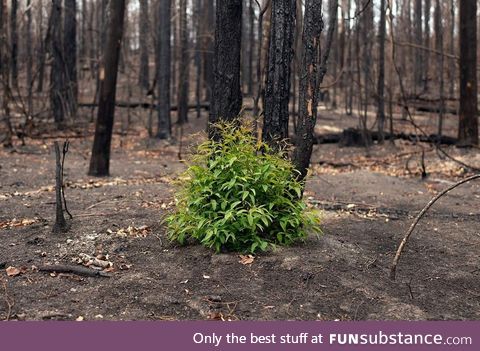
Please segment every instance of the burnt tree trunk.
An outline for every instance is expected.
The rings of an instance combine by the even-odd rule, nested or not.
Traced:
[[[278,0],[272,2],[272,15],[270,33],[270,40],[268,61],[265,94],[265,109],[262,139],[266,142],[272,145],[276,145],[280,140],[288,138],[289,105],[291,66],[291,61],[293,57],[293,50],[296,10],[296,0]]]
[[[377,103],[377,108],[378,130],[380,137],[380,143],[383,143],[384,137],[385,111],[385,100],[384,96],[385,84],[385,48],[386,26],[386,5],[385,0],[381,0],[380,9],[379,36],[378,34],[378,70],[377,93],[378,98]]]
[[[51,23],[51,50],[52,60],[50,76],[50,98],[51,108],[55,123],[58,128],[62,128],[65,118],[65,75],[64,70],[65,68],[63,56],[61,18],[62,4],[62,0],[52,0]]]
[[[7,20],[8,13],[7,6],[7,0],[0,0],[0,82],[2,89],[2,107],[4,111],[3,119],[6,129],[6,133],[5,137],[2,141],[4,147],[12,147],[12,128],[10,120],[10,110],[9,103],[10,99],[9,72],[9,64],[8,45],[7,32],[8,34],[7,25],[8,21]]]
[[[431,4],[431,0],[424,0],[424,46],[430,50],[430,18]],[[424,86],[423,91],[428,93],[429,85],[429,61],[430,59],[429,50],[424,50],[424,57],[423,76]]]
[[[415,0],[414,23],[414,36],[415,44],[419,46],[423,46],[422,23],[422,0]],[[414,78],[414,92],[419,94],[419,90],[422,86],[423,74],[424,61],[423,60],[423,50],[417,49],[414,54],[415,59]]]
[[[76,38],[77,34],[76,25],[76,0],[64,0],[65,9],[64,14],[64,27],[63,36],[64,51],[63,49],[65,68],[65,84],[66,88],[65,95],[66,99],[65,103],[69,111],[70,116],[75,117],[77,108],[78,94],[77,71],[76,67],[77,51],[77,43]]]
[[[319,77],[317,69],[319,64],[320,54],[320,39],[323,28],[322,11],[322,0],[306,0],[305,5],[304,25],[302,41],[304,45],[302,55],[299,94],[299,113],[297,123],[297,140],[293,155],[293,162],[296,169],[300,172],[299,179],[304,179],[308,169],[313,146],[314,130],[317,114],[318,88],[319,84],[318,79]]]
[[[139,24],[139,38],[140,60],[139,84],[143,89],[148,90],[149,84],[149,62],[148,47],[149,25],[149,15],[148,17],[149,7],[148,0],[140,0],[140,17],[138,22]]]
[[[11,52],[10,65],[11,76],[12,82],[11,81],[12,86],[18,86],[18,39],[17,20],[18,4],[18,0],[11,0],[10,24],[10,36],[11,44],[10,48]]]
[[[108,2],[108,24],[106,42],[106,46],[104,52],[104,58],[100,72],[100,81],[99,104],[94,140],[88,175],[97,176],[109,176],[110,149],[114,118],[116,86],[120,50],[123,31],[125,4],[125,0],[116,0]]]
[[[445,107],[444,76],[444,57],[443,53],[444,49],[443,42],[444,37],[443,33],[442,20],[442,12],[441,7],[440,0],[436,0],[435,7],[434,23],[435,35],[435,49],[438,51],[437,58],[438,86],[439,86],[439,102],[438,131],[437,133],[440,140],[443,130],[443,123]]]
[[[188,45],[187,16],[187,0],[179,0],[180,4],[179,9],[179,42],[180,46],[179,50],[180,54],[180,61],[177,104],[179,108],[178,113],[178,123],[181,124],[188,122],[188,110],[189,76],[189,67],[190,63]]]
[[[241,61],[240,63],[241,41],[242,13],[242,0],[218,0],[216,6],[215,40],[214,47],[213,82],[211,108],[209,118],[209,123],[215,123],[220,120],[232,121],[237,118],[241,108],[242,100],[240,77]],[[216,137],[213,128],[209,128],[209,137]]]
[[[63,204],[62,200],[63,178],[62,168],[61,155],[59,145],[57,141],[54,142],[56,164],[55,179],[56,210],[55,212],[56,214],[54,226],[52,231],[55,233],[61,233],[66,232],[68,228],[67,223],[64,216]]]
[[[171,135],[170,92],[171,62],[171,43],[170,39],[171,35],[171,0],[159,0],[158,9],[158,16],[159,22],[157,26],[157,56],[156,60],[158,103],[157,111],[158,115],[158,128],[156,136],[160,139],[169,139]]]
[[[460,99],[459,120],[458,137],[460,146],[475,145],[479,144],[477,109],[477,74],[476,70],[477,66],[477,19],[476,15],[477,11],[477,2],[469,0],[460,0],[459,14],[460,58]]]
[[[27,68],[26,66],[27,72],[26,76],[27,90],[27,107],[28,115],[31,116],[33,108],[33,72],[32,74],[33,66],[33,51],[32,28],[32,7],[31,0],[27,0],[27,19],[26,34],[27,54]]]
[[[214,14],[214,0],[205,0],[204,3],[205,12],[203,22],[203,26],[204,30],[203,35],[203,78],[205,89],[205,94],[207,102],[211,102],[211,98],[213,87],[213,72],[214,50],[214,35],[215,37],[214,28],[215,28],[214,21],[215,21]]]

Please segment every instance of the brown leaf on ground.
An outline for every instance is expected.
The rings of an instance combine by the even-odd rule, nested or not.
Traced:
[[[15,267],[11,266],[10,265],[7,269],[6,267],[6,272],[7,276],[12,277],[20,275],[22,272],[21,270]]]
[[[255,258],[253,255],[239,255],[240,259],[238,262],[244,265],[248,265],[253,263]]]

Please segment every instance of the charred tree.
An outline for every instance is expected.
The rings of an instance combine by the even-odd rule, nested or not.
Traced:
[[[149,11],[149,5],[148,0],[140,0],[140,17],[138,22],[139,26],[139,38],[140,60],[139,84],[143,89],[147,90],[149,86],[149,60],[148,47],[149,25],[149,19],[148,15]]]
[[[12,147],[12,136],[13,132],[10,120],[10,109],[9,105],[10,97],[9,72],[9,62],[7,33],[8,33],[7,27],[8,23],[7,18],[8,14],[7,7],[7,0],[0,0],[0,85],[2,88],[2,106],[4,113],[2,120],[6,128],[6,134],[3,140],[1,141],[4,147]]]
[[[293,57],[293,50],[296,10],[296,0],[278,0],[272,2],[272,15],[270,33],[270,40],[266,81],[265,94],[265,110],[262,137],[265,142],[274,145],[281,140],[288,138],[289,109],[288,108],[290,92],[291,61]]]
[[[430,20],[431,4],[431,0],[424,0],[424,44],[425,48],[430,49]],[[423,61],[424,59],[423,74],[423,80],[424,84],[423,91],[428,93],[429,85],[429,62],[430,56],[429,50],[424,50],[424,54]]]
[[[293,156],[293,162],[296,168],[300,173],[299,178],[304,179],[307,173],[308,168],[313,147],[314,129],[316,123],[318,94],[319,90],[318,73],[320,42],[321,34],[323,29],[322,8],[322,0],[306,0],[305,5],[304,25],[302,38],[303,46],[299,90],[299,113],[297,123],[297,138]]]
[[[110,150],[114,118],[116,87],[119,59],[123,30],[125,7],[125,0],[116,0],[108,2],[108,21],[106,43],[103,63],[100,69],[100,80],[99,105],[90,165],[88,174],[94,176],[109,176]]]
[[[214,0],[204,0],[204,8],[205,12],[202,26],[204,31],[203,34],[203,80],[205,88],[205,94],[207,102],[211,102],[211,98],[213,87],[213,73],[214,65],[213,67],[214,57],[214,46],[215,28],[214,21],[215,23],[214,6]]]
[[[422,0],[415,0],[414,23],[414,36],[415,44],[419,47],[423,45],[422,17]],[[419,92],[418,90],[422,88],[424,62],[423,59],[423,50],[417,49],[414,56],[415,57],[414,62],[414,89],[415,93]]]
[[[443,40],[444,36],[443,34],[442,17],[442,13],[440,0],[436,0],[435,7],[434,21],[435,37],[435,48],[438,53],[437,56],[437,69],[438,75],[439,97],[438,130],[437,134],[439,139],[441,138],[443,130],[443,123],[445,107],[444,86],[444,60],[443,49],[444,51]]]
[[[188,110],[189,76],[189,68],[190,62],[188,46],[187,16],[187,0],[179,0],[179,42],[180,46],[179,50],[180,54],[180,61],[177,104],[179,108],[178,113],[178,123],[181,124],[188,122]]]
[[[33,115],[32,114],[33,108],[33,76],[32,72],[33,66],[33,52],[32,29],[32,7],[31,0],[27,0],[27,20],[26,33],[27,65],[26,70],[27,70],[26,74],[27,92],[28,90],[27,97],[27,111],[29,116]]]
[[[62,4],[61,0],[52,0],[51,23],[51,39],[51,49],[52,60],[50,76],[50,100],[51,108],[55,123],[58,129],[63,128],[63,124],[65,119],[65,89],[65,68],[63,55],[61,18]]]
[[[459,15],[460,59],[459,70],[460,68],[460,99],[459,120],[458,137],[460,146],[477,145],[479,142],[479,138],[477,102],[477,22],[477,2],[469,0],[460,0]]]
[[[384,92],[385,88],[385,50],[386,28],[386,4],[385,0],[381,0],[380,9],[379,36],[378,34],[378,70],[377,93],[377,108],[378,130],[380,138],[380,143],[383,143],[384,137],[385,111],[385,96]]]
[[[76,6],[76,0],[64,0],[64,19],[63,36],[63,52],[65,68],[65,84],[66,88],[65,95],[65,104],[71,117],[75,117],[76,115],[78,96],[77,67],[76,69],[77,53]]]
[[[18,86],[18,39],[17,20],[18,4],[18,0],[11,0],[10,19],[10,38],[11,42],[10,51],[11,56],[10,61],[10,66],[11,76],[12,82],[10,83],[14,86]]]
[[[232,121],[237,117],[241,109],[242,99],[240,77],[241,60],[240,62],[241,42],[242,12],[242,0],[218,0],[216,6],[215,39],[214,47],[213,84],[211,107],[209,118],[209,123],[215,123],[220,120]],[[209,133],[210,137],[215,137],[214,129],[209,128]]]
[[[171,64],[171,43],[170,39],[171,35],[171,0],[159,0],[158,5],[158,11],[157,40],[156,70],[157,78],[158,100],[157,114],[158,112],[158,128],[156,136],[160,139],[169,139],[171,135],[170,92]]]

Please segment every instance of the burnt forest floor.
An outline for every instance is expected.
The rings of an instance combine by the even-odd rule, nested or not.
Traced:
[[[86,175],[92,139],[92,125],[78,129],[71,128],[63,132],[50,132],[48,138],[27,138],[25,147],[18,142],[13,150],[0,149],[0,259],[2,283],[0,287],[0,319],[47,320],[51,319],[162,320],[208,319],[255,320],[285,319],[326,320],[406,319],[411,320],[480,319],[480,182],[474,181],[461,186],[439,200],[420,222],[412,236],[400,261],[396,281],[389,280],[389,267],[397,246],[417,212],[438,192],[469,173],[451,161],[440,159],[432,145],[397,140],[395,144],[373,145],[367,158],[364,148],[340,148],[338,144],[316,145],[312,159],[313,171],[308,181],[306,195],[310,204],[323,208],[323,237],[312,236],[305,242],[256,255],[252,263],[242,264],[238,253],[215,254],[200,245],[178,246],[167,239],[162,220],[173,208],[174,180],[186,166],[178,159],[179,142],[169,143],[147,139],[145,128],[129,128],[122,137],[119,124],[113,139],[110,178],[93,178]],[[73,218],[70,231],[65,234],[51,234],[54,215],[54,163],[53,140],[62,140],[69,135],[71,143],[65,166],[66,199]],[[50,264],[78,264],[82,252],[112,262],[111,277],[82,277],[74,274],[38,272],[35,267]],[[358,124],[356,119],[321,110],[317,132],[330,132]],[[446,147],[447,151],[465,162],[480,166],[480,151]],[[204,115],[185,128],[184,135],[201,130],[206,123]],[[185,137],[182,158],[188,158],[188,145],[202,137]],[[420,160],[424,149],[427,179],[420,178]],[[407,131],[410,127],[407,122],[397,121],[398,131]],[[433,117],[417,116],[419,123],[430,124]],[[6,267],[14,267],[11,277],[6,274]],[[455,119],[451,116],[446,125],[453,125]]]

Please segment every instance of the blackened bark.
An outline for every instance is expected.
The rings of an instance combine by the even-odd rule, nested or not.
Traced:
[[[477,109],[477,74],[476,70],[477,66],[477,19],[476,15],[477,11],[477,2],[469,0],[460,0],[459,16],[460,56],[460,97],[459,126],[458,133],[459,145],[463,146],[470,145],[476,145],[479,143]]]
[[[159,0],[158,9],[157,41],[157,57],[156,62],[157,78],[158,100],[158,105],[157,109],[158,113],[158,123],[157,138],[162,139],[169,139],[171,135],[170,93],[171,61],[171,43],[170,39],[171,33],[171,0]]]
[[[254,6],[253,4],[254,0],[249,0],[249,5],[248,9],[249,17],[249,41],[248,60],[247,94],[253,94],[253,62],[255,47],[255,38],[254,34],[255,30],[255,22],[254,24],[255,16]]]
[[[195,92],[196,114],[197,118],[200,118],[200,114],[201,110],[200,106],[201,102],[201,82],[202,76],[201,69],[202,71],[201,54],[201,37],[203,29],[202,24],[201,18],[202,0],[195,0],[193,6],[194,4],[193,17],[193,26],[195,30],[195,51],[194,55],[195,73]]]
[[[62,0],[52,0],[51,23],[51,48],[52,62],[50,76],[50,98],[51,108],[55,123],[58,128],[62,128],[65,117],[65,70],[64,60],[62,54],[63,50],[62,43],[62,29],[61,22]]]
[[[87,37],[87,27],[88,15],[87,0],[82,0],[82,11],[81,32],[80,47],[80,51],[79,55],[81,59],[81,61],[84,65],[86,62],[88,49],[87,51],[88,44]],[[80,72],[81,75],[83,71],[83,68]]]
[[[211,98],[213,86],[213,73],[214,51],[215,23],[214,12],[214,0],[205,0],[204,5],[205,11],[203,27],[204,28],[203,39],[203,70],[205,89],[206,100],[211,103]]]
[[[67,223],[64,216],[63,207],[62,197],[63,179],[61,157],[59,145],[57,141],[54,142],[56,165],[55,178],[56,182],[55,184],[56,206],[56,214],[54,226],[52,231],[55,233],[61,233],[66,232],[68,228]]]
[[[9,72],[9,61],[7,32],[8,34],[7,25],[8,21],[7,20],[8,13],[7,6],[7,0],[0,0],[0,85],[2,88],[2,107],[4,111],[3,119],[6,129],[6,133],[5,137],[2,141],[4,147],[12,147],[12,136],[13,132],[10,120],[10,112],[9,103],[10,99]]]
[[[28,115],[31,116],[33,108],[33,77],[32,73],[33,65],[33,52],[32,29],[32,11],[31,0],[27,0],[27,24],[26,28],[27,64],[26,70],[27,69],[26,79],[28,95],[27,98],[27,107]]]
[[[426,48],[430,48],[430,18],[431,4],[431,0],[425,0],[424,3],[424,45]],[[430,60],[429,50],[425,50],[423,59],[424,61],[423,72],[424,92],[428,92],[429,70],[429,58]]]
[[[103,65],[100,69],[100,82],[99,105],[93,146],[88,175],[97,176],[109,176],[110,149],[114,118],[116,86],[120,50],[123,31],[125,4],[125,0],[116,0],[108,2],[108,25],[106,43]]]
[[[415,0],[414,23],[414,37],[415,43],[419,46],[423,45],[422,24],[422,0]],[[423,50],[417,49],[415,53],[415,67],[414,71],[415,77],[415,91],[416,93],[418,88],[422,87],[424,61],[423,60]]]
[[[188,103],[189,81],[189,70],[190,62],[188,46],[187,16],[187,0],[179,0],[179,42],[180,46],[179,50],[180,54],[180,60],[178,90],[177,104],[179,108],[178,113],[178,123],[181,124],[188,122]]]
[[[272,15],[270,33],[270,40],[266,82],[265,93],[265,109],[262,139],[274,147],[280,140],[288,138],[288,131],[289,111],[288,107],[290,91],[290,81],[291,61],[293,57],[293,40],[295,28],[296,6],[296,0],[277,0],[272,2]]]
[[[302,56],[299,97],[299,114],[297,122],[297,140],[293,155],[293,162],[296,169],[300,172],[299,179],[304,179],[307,173],[313,146],[313,133],[316,122],[317,113],[317,109],[319,77],[317,70],[319,62],[320,39],[323,28],[322,11],[322,0],[306,0],[305,5],[304,25],[302,41],[304,46]]]
[[[220,120],[232,121],[237,117],[240,111],[242,102],[242,98],[240,82],[240,68],[241,64],[240,60],[241,42],[242,0],[218,0],[216,6],[215,40],[214,57],[213,86],[211,106],[209,122],[214,123]],[[214,129],[209,128],[209,134],[211,138],[215,136]]]
[[[12,83],[13,87],[18,85],[18,39],[17,20],[18,4],[18,0],[12,0],[11,2],[10,23],[11,51],[10,66]]]
[[[65,102],[69,111],[70,116],[76,116],[78,94],[77,71],[76,65],[77,57],[77,52],[76,7],[76,0],[64,0],[65,11],[64,12],[64,24],[63,39],[64,51],[63,49],[65,68],[65,83],[66,89],[65,94],[66,100]]]
[[[140,60],[139,84],[143,89],[147,90],[149,86],[149,68],[148,61],[149,63],[148,47],[149,25],[149,17],[148,12],[149,7],[148,0],[140,0],[140,17],[138,22],[139,24],[139,38]]]
[[[39,0],[39,8],[37,20],[38,24],[39,43],[38,54],[38,75],[37,92],[39,93],[43,91],[43,84],[45,72],[45,66],[46,46],[48,45],[47,40],[49,36],[49,32],[51,20],[51,15],[49,18],[48,23],[47,34],[43,38],[43,15],[41,10],[43,7],[43,1]]]
[[[443,42],[444,34],[443,36],[442,16],[442,12],[441,7],[440,0],[436,0],[435,7],[434,23],[435,39],[435,48],[438,53],[437,56],[437,70],[438,74],[439,96],[439,108],[438,131],[437,133],[439,138],[441,138],[443,130],[443,122],[445,107],[444,94],[444,57],[443,53],[444,49]]]
[[[378,58],[378,70],[377,93],[378,98],[377,103],[377,116],[378,122],[379,142],[383,144],[384,138],[385,110],[385,100],[384,96],[385,80],[385,48],[386,26],[386,5],[385,0],[381,0],[380,9],[380,19],[379,26],[378,47],[379,51]]]

